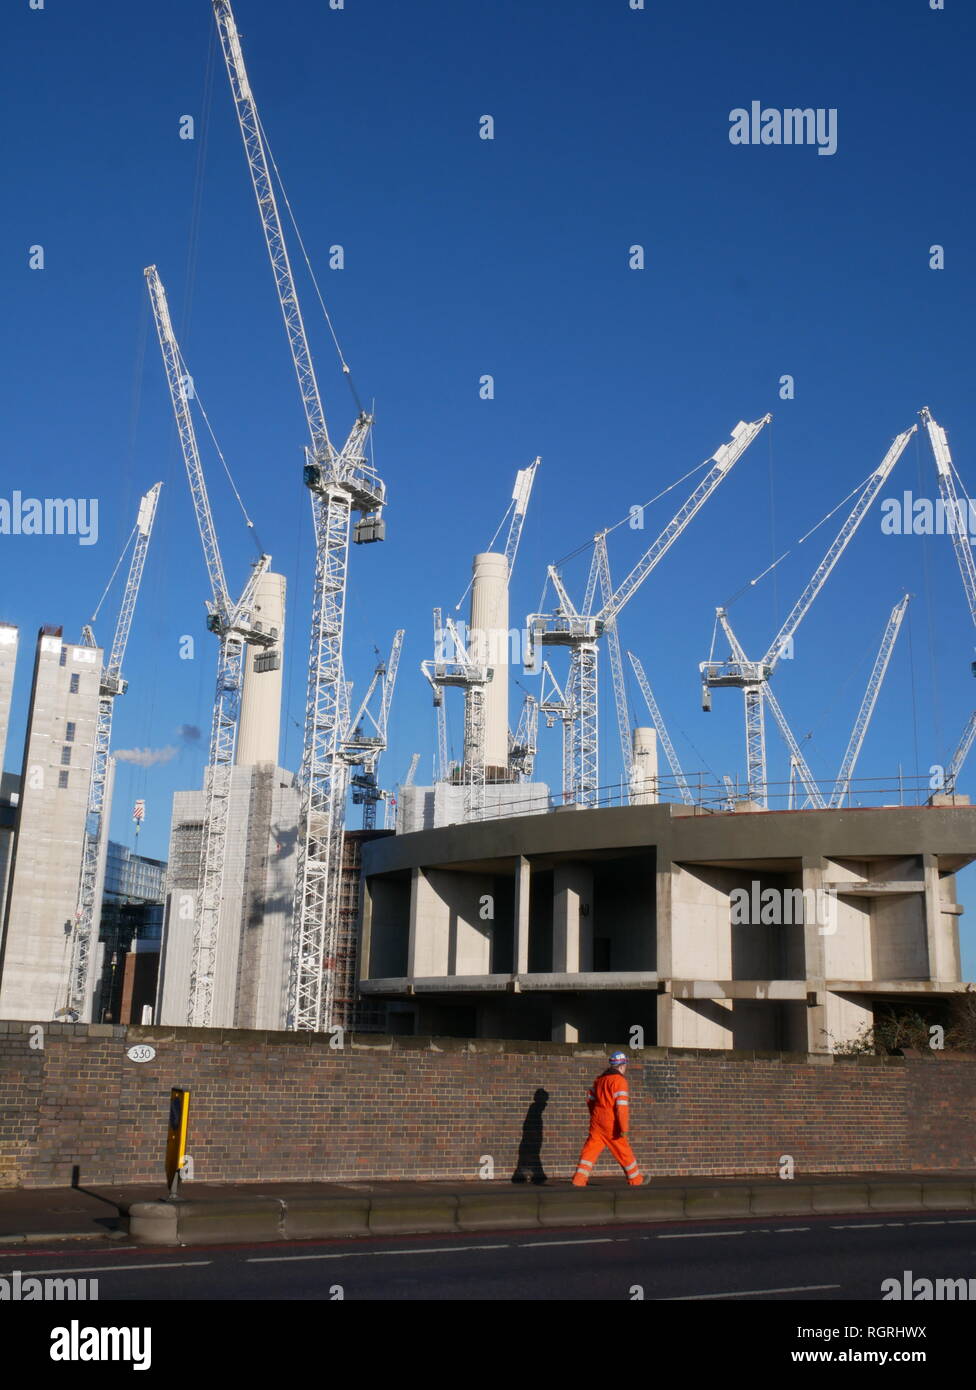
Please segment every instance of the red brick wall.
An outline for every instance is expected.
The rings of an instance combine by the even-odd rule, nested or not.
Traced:
[[[528,1148],[541,1130],[541,1164],[547,1176],[569,1176],[586,1131],[585,1090],[604,1063],[593,1047],[529,1043],[365,1037],[336,1051],[322,1035],[44,1024],[43,1049],[30,1048],[28,1024],[0,1022],[0,1186],[66,1185],[76,1164],[82,1184],[161,1181],[169,1089],[176,1084],[191,1089],[190,1149],[199,1181],[346,1180],[353,1178],[476,1178],[483,1155],[493,1157],[496,1179],[512,1177],[527,1115],[537,1088],[549,1093],[540,1117],[527,1121]],[[914,1168],[971,1168],[976,1158],[976,1058],[810,1060],[793,1055],[647,1049],[630,1068],[632,1140],[643,1169],[653,1175],[775,1174],[780,1155],[792,1154],[797,1172],[908,1171]],[[158,1055],[148,1064],[129,1061],[125,1050],[135,1042],[149,1042]],[[603,1158],[597,1172],[614,1173],[612,1159]]]

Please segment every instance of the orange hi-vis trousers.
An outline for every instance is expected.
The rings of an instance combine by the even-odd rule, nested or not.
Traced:
[[[610,1152],[623,1169],[630,1185],[641,1185],[642,1179],[636,1159],[626,1136],[622,1135],[616,1137],[595,1126],[591,1126],[590,1131],[579,1158],[576,1173],[572,1180],[572,1185],[585,1186],[591,1176],[594,1165],[605,1147],[609,1148]]]

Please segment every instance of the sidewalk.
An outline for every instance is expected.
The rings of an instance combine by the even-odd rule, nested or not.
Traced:
[[[513,1184],[510,1180],[478,1181],[277,1182],[245,1184],[185,1184],[180,1202],[166,1202],[165,1184],[0,1190],[0,1251],[42,1239],[128,1239],[147,1244],[184,1244],[332,1238],[628,1222],[763,1218],[806,1215],[976,1210],[976,1169],[950,1172],[799,1174],[788,1182],[765,1175],[730,1177],[662,1177],[636,1189],[626,1186],[619,1176],[595,1177],[586,1189],[573,1189],[567,1176],[539,1184]]]

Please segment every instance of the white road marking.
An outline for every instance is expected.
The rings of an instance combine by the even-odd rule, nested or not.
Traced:
[[[798,1228],[773,1228],[771,1233],[786,1233],[805,1232],[811,1229],[807,1227],[800,1227]]]
[[[588,1238],[584,1239],[565,1240],[541,1242],[534,1242],[522,1245],[520,1248],[530,1249],[556,1246],[579,1245],[598,1243],[614,1243],[615,1238]]]
[[[507,1244],[462,1247],[458,1246],[434,1248],[390,1250],[378,1251],[368,1250],[360,1251],[352,1250],[335,1253],[322,1253],[272,1257],[250,1257],[245,1261],[256,1263],[301,1261],[331,1259],[342,1259],[365,1256],[376,1257],[395,1255],[417,1255],[435,1253],[457,1253],[476,1250],[497,1250],[509,1248]]]
[[[847,1225],[832,1225],[831,1229],[880,1229],[884,1227],[885,1223],[858,1223]]]
[[[175,1268],[197,1267],[211,1264],[213,1261],[180,1262],[170,1262],[158,1264],[137,1265],[81,1267],[75,1266],[56,1269],[35,1269],[20,1271],[25,1277],[38,1277],[46,1275],[61,1274],[121,1272]]]
[[[714,1236],[737,1236],[745,1234],[747,1232],[739,1230],[740,1231],[717,1231],[686,1233],[664,1234],[660,1234],[655,1238],[662,1239],[701,1238],[706,1238]]]
[[[913,1221],[907,1224],[914,1225],[936,1225],[949,1224],[944,1220],[926,1220],[924,1221]]]
[[[774,1294],[796,1292],[816,1291],[842,1288],[838,1283],[829,1285],[798,1286],[759,1290],[730,1292],[714,1294],[682,1296],[666,1299],[659,1301],[694,1301],[761,1296],[768,1294]]]

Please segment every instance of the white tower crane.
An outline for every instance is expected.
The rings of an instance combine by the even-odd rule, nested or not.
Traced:
[[[448,618],[439,642],[440,650],[434,659],[423,660],[421,670],[432,687],[435,705],[442,703],[444,688],[454,686],[465,690],[464,748],[471,750],[463,770],[465,790],[465,820],[482,820],[485,812],[484,701],[485,688],[495,673],[480,656],[469,652],[453,620]],[[446,650],[447,646],[452,650],[449,656]]]
[[[682,769],[665,723],[642,664],[633,652],[628,651],[628,656],[643,695],[660,743],[663,749],[683,802],[687,805],[694,805],[694,799]]]
[[[518,726],[514,734],[510,736],[509,766],[521,781],[531,781],[537,750],[539,702],[532,694],[526,694],[524,698]]]
[[[377,802],[387,795],[378,788],[376,773],[379,761],[388,744],[388,722],[405,630],[399,629],[395,634],[388,659],[378,661],[370,683],[356,714],[350,723],[342,745],[343,758],[352,771],[353,803],[363,805],[363,830],[375,829]],[[380,692],[378,712],[374,713],[370,706],[377,688]]]
[[[262,128],[248,78],[234,17],[229,0],[213,0],[216,22],[310,437],[303,477],[311,492],[316,552],[303,755],[300,779],[301,795],[288,1016],[289,1028],[319,1030],[332,1026],[346,780],[341,748],[342,720],[343,643],[348,555],[352,512],[361,514],[353,535],[358,544],[384,539],[385,486],[365,454],[374,417],[361,409],[341,451],[330,440],[277,205]]]
[[[145,274],[211,590],[206,627],[219,638],[218,664],[206,779],[206,796],[199,879],[199,903],[194,922],[187,1018],[188,1026],[211,1027],[215,976],[226,859],[228,820],[233,765],[238,736],[247,644],[271,648],[279,634],[252,617],[256,590],[272,558],[264,553],[255,564],[236,605],[229,594],[192,416],[188,391],[189,377],[172,325],[166,293],[155,266],[149,266]]]
[[[548,662],[543,662],[539,709],[545,718],[547,727],[552,728],[556,718],[560,718],[562,729],[562,777],[563,799],[568,801],[573,775],[575,745],[573,732],[576,726],[576,709],[556,679]]]
[[[877,701],[911,596],[906,593],[892,610],[874,663],[838,774],[832,797],[829,804],[831,808],[839,808],[849,794],[851,780]]]
[[[918,427],[913,426],[896,437],[878,468],[872,473],[840,530],[761,660],[750,661],[739,644],[733,640],[724,608],[715,611],[733,647],[728,661],[708,660],[700,665],[703,681],[703,706],[707,711],[711,706],[710,689],[715,686],[731,686],[742,689],[744,697],[749,798],[766,806],[766,774],[764,700],[768,699],[775,715],[778,707],[772,700],[768,680],[814,600]],[[798,762],[798,769],[806,784],[803,759],[783,720],[777,719]],[[816,785],[811,777],[808,792]]]
[[[477,818],[484,814],[484,785],[486,777],[486,692],[488,663],[507,661],[507,653],[500,649],[507,644],[507,632],[501,632],[500,611],[502,604],[507,610],[507,589],[517,553],[536,473],[542,459],[538,457],[526,468],[518,470],[506,516],[512,512],[504,554],[504,584],[494,584],[495,600],[488,603],[483,626],[470,628],[466,643],[455,627],[451,628],[450,640],[454,648],[454,659],[446,664],[441,660],[448,630],[442,626],[440,608],[434,610],[435,657],[420,664],[433,689],[437,719],[439,775],[443,780],[447,775],[446,709],[441,685],[454,685],[464,688],[464,719],[465,735],[462,775],[468,790],[465,800]],[[507,705],[507,670],[498,675],[503,685],[500,700]],[[438,674],[442,667],[450,676],[442,682]],[[495,553],[490,551],[477,559],[492,560]],[[509,761],[509,770],[516,775],[520,772]],[[476,594],[479,579],[472,580]],[[477,747],[470,742],[473,737],[479,740]],[[508,743],[512,749],[512,736],[509,730]],[[504,726],[508,726],[507,711],[504,716]]]
[[[582,613],[575,608],[554,566],[547,569],[560,604],[552,614],[529,614],[527,622],[533,656],[535,644],[568,646],[572,655],[567,695],[577,712],[577,721],[570,798],[590,807],[597,802],[598,779],[597,646],[599,637],[622,610],[772,416],[768,414],[753,423],[738,422],[729,440],[711,456],[712,467],[648,550],[596,614],[590,612],[591,590],[596,582],[596,566],[592,566]]]
[[[121,672],[155,517],[161,483],[156,483],[141,498],[134,530],[135,541],[109,658],[101,671],[93,760],[91,772],[77,906],[75,914],[67,995],[67,1012],[77,1020],[85,1021],[91,1002],[91,949],[98,936],[96,919],[99,867],[103,842],[106,783],[115,697],[126,692],[127,684]],[[85,624],[82,637],[83,646],[97,647],[92,624]]]
[[[940,492],[971,617],[976,626],[976,560],[969,534],[969,498],[960,499],[955,485],[955,471],[944,428],[937,424],[926,406],[920,413],[927,430],[937,469]],[[955,789],[955,781],[974,741],[973,731],[976,726],[976,710],[969,720],[947,770],[945,789],[951,792]],[[970,667],[976,676],[976,661]]]

